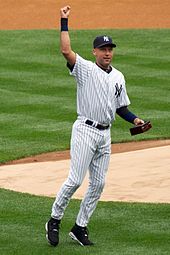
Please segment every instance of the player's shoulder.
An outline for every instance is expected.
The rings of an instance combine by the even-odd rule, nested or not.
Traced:
[[[123,73],[119,70],[116,68],[112,66],[111,65],[112,69],[112,73],[117,75],[121,77],[124,77]]]
[[[89,65],[93,65],[93,62],[89,60],[88,60],[81,56],[77,53],[76,54],[76,62],[83,63]]]

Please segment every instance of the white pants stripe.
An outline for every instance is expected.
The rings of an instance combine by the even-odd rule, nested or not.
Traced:
[[[52,208],[52,212],[51,216],[57,219],[61,219],[63,217],[65,208],[66,208],[72,196],[82,183],[84,179],[88,169],[89,169],[89,184],[88,189],[81,203],[80,209],[77,217],[76,222],[78,225],[83,227],[87,225],[89,221],[90,217],[95,209],[104,187],[105,181],[105,177],[108,167],[110,158],[111,146],[110,129],[103,130],[101,131],[84,123],[84,120],[76,120],[73,126],[72,132],[71,143],[71,162],[69,174],[67,180],[63,184],[57,195],[54,203]]]

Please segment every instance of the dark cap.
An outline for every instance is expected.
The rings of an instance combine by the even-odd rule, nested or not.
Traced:
[[[105,46],[111,46],[113,48],[117,47],[115,46],[117,45],[112,42],[112,38],[108,36],[104,35],[102,36],[98,36],[94,39],[93,43],[93,47],[95,48],[99,48]]]

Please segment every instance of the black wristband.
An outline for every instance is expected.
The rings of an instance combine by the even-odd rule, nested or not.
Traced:
[[[61,18],[61,31],[68,31],[68,18]]]

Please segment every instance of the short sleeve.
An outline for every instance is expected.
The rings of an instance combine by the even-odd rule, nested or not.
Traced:
[[[77,83],[77,85],[82,86],[86,83],[87,79],[89,76],[90,72],[92,68],[93,63],[90,61],[86,60],[77,54],[76,55],[76,62],[71,73],[76,79]]]
[[[121,107],[130,105],[130,101],[128,96],[127,93],[126,89],[125,80],[123,74],[121,74],[120,82],[118,83],[116,83],[115,88],[116,105],[116,109],[117,109]]]

